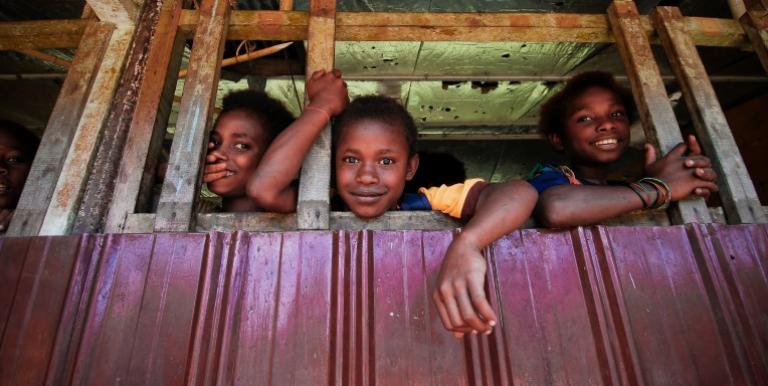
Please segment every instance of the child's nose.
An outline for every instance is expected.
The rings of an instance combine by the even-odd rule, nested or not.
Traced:
[[[598,123],[597,130],[600,132],[604,132],[611,131],[615,129],[615,125],[613,123],[610,119],[603,119]]]
[[[376,172],[374,165],[364,164],[358,169],[358,172],[356,178],[358,183],[365,184],[374,184],[378,183],[378,176]]]

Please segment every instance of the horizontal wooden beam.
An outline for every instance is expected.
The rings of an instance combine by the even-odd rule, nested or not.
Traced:
[[[505,41],[609,43],[614,41],[605,15],[591,14],[475,13],[414,13],[338,12],[337,17],[336,41]],[[294,41],[307,39],[308,13],[301,11],[232,11],[227,40],[273,40]],[[85,27],[87,20],[48,20],[44,21],[0,22],[0,50],[28,48],[76,48]],[[737,21],[730,19],[691,17],[684,17],[684,25],[695,45],[703,46],[737,47],[751,49],[744,32]],[[183,10],[180,26],[185,33],[193,33],[200,15],[197,10]],[[649,36],[654,35],[650,20],[645,16],[641,16],[642,30]],[[658,44],[658,39],[653,37],[652,43]]]

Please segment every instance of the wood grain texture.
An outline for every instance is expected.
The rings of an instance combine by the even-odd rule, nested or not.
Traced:
[[[117,175],[113,196],[121,199],[111,201],[103,229],[108,233],[120,232],[124,229],[126,216],[134,211],[137,206],[141,206],[140,194],[142,187],[154,183],[155,167],[171,110],[173,94],[175,90],[177,70],[180,64],[185,42],[182,35],[178,33],[178,26],[181,10],[181,1],[167,0],[163,2],[154,38],[150,42],[146,66],[147,71],[140,88],[132,121],[126,141]]]
[[[666,154],[675,146],[683,141],[679,126],[666,93],[666,89],[647,37],[643,31],[642,23],[634,3],[626,0],[614,0],[608,10],[608,16],[625,69],[628,76],[647,141],[653,144],[662,154]],[[675,223],[709,223],[711,219],[703,199],[679,201],[670,208],[670,215]]]
[[[747,11],[739,20],[740,24],[744,30],[756,53],[765,71],[768,72],[768,19],[767,12],[764,8],[761,12],[755,11]]]
[[[103,22],[90,22],[87,28],[68,73],[48,122],[46,129],[23,191],[16,208],[15,214],[8,231],[8,235],[36,235],[40,230],[46,210],[50,202],[57,181],[88,98],[102,58],[108,46],[114,27]]]
[[[731,223],[766,223],[759,199],[726,119],[702,61],[695,46],[688,36],[682,21],[683,17],[677,7],[658,7],[653,11],[651,19],[661,38],[662,44],[675,74],[689,110],[699,139],[706,153],[710,158],[719,178],[720,193],[727,219]]]
[[[87,0],[87,3],[91,9],[97,16],[102,21],[125,27],[131,26],[135,26],[139,13],[139,6],[132,0]]]
[[[196,32],[190,60],[189,75],[185,83],[173,144],[171,149],[169,163],[158,206],[155,231],[181,231],[193,229],[194,224],[194,209],[200,184],[200,173],[206,149],[205,144],[211,125],[218,81],[228,23],[229,3],[225,0],[207,0],[201,4],[201,22]]]
[[[330,183],[332,162],[331,161],[331,130],[330,122],[323,130],[305,157],[300,175],[299,189],[297,207],[297,221],[300,229],[328,229],[330,224]],[[314,71],[321,70],[331,71],[334,67],[335,45],[335,30],[336,2],[332,0],[311,0],[310,5],[307,44],[307,58],[306,75],[308,79]]]

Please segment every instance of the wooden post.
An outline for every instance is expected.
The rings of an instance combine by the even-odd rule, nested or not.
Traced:
[[[154,38],[151,41],[146,66],[148,70],[141,84],[136,107],[117,174],[115,189],[112,196],[120,198],[111,201],[104,227],[106,233],[123,232],[127,215],[134,212],[143,186],[153,183],[152,175],[157,164],[157,159],[165,132],[173,100],[177,77],[185,42],[184,35],[178,32],[178,24],[181,12],[181,0],[166,0],[163,4]]]
[[[294,7],[293,2],[293,0],[279,0],[279,10],[284,11],[292,11]]]
[[[37,235],[40,229],[62,167],[87,99],[92,88],[93,81],[110,40],[114,27],[107,23],[93,21],[87,27],[52,112],[39,148],[9,228],[7,236],[28,236]]]
[[[633,1],[629,0],[615,0],[608,9],[608,18],[627,73],[647,140],[653,144],[664,154],[683,141],[679,126],[669,100],[647,36],[644,32],[640,17]],[[711,219],[709,212],[703,199],[693,199],[679,202],[670,209],[670,214],[674,223],[710,223]]]
[[[200,9],[201,18],[195,36],[190,60],[189,73],[185,83],[168,167],[158,207],[155,223],[155,231],[188,231],[194,229],[194,210],[199,192],[201,170],[206,148],[206,141],[211,124],[220,71],[220,67],[227,31],[229,11],[229,2],[225,0],[204,0]]]
[[[706,153],[711,159],[719,178],[721,190],[720,195],[723,201],[726,217],[730,223],[762,223],[766,220],[755,189],[709,79],[696,47],[687,35],[680,10],[675,7],[657,7],[652,13],[651,19],[660,37],[671,66],[677,78],[692,117],[695,129]]]
[[[120,77],[121,71],[125,62],[134,31],[132,26],[118,28],[114,31],[93,83],[92,89],[85,106],[84,110],[65,160],[39,234],[44,235],[60,235],[68,233],[75,219],[87,178],[87,174],[95,155],[97,147]]]
[[[332,166],[331,157],[331,131],[329,123],[312,147],[303,164],[301,174],[297,208],[297,221],[300,229],[328,229],[330,225],[330,170]],[[335,45],[335,13],[336,7],[335,0],[311,0],[308,33],[307,64],[306,73],[307,79],[314,71],[322,69],[332,70],[334,65]]]
[[[768,72],[768,10],[764,9],[762,11],[748,10],[739,20],[747,36],[751,42],[762,65],[766,72]]]
[[[120,26],[124,26],[135,25],[139,12],[138,7],[133,0],[87,0],[87,4],[101,21],[108,22]]]
[[[118,89],[115,95],[97,153],[88,177],[88,181],[72,231],[74,233],[86,233],[101,232],[114,191],[117,171],[121,162],[128,132],[131,126],[144,75],[153,71],[147,68],[148,54],[159,23],[161,7],[164,0],[145,0],[130,50],[130,55]]]

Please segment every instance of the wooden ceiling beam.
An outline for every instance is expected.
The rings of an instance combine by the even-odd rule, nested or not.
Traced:
[[[135,25],[137,18],[138,18],[139,8],[133,0],[87,0],[87,3],[100,20],[106,22],[114,24],[118,26]]]
[[[614,42],[606,16],[597,14],[548,14],[502,13],[485,14],[471,13],[374,13],[338,12],[336,22],[336,41],[504,41],[610,43]],[[0,50],[58,48],[76,48],[85,28],[87,20],[48,20],[44,21],[0,22]],[[278,40],[285,41],[306,40],[309,14],[299,11],[233,11],[230,19],[227,40]],[[711,46],[751,48],[743,30],[736,20],[714,18],[684,17],[683,23],[694,44],[698,46]],[[179,28],[191,36],[198,22],[199,16],[198,11],[183,10]],[[654,44],[659,44],[647,16],[641,16],[641,25]]]

